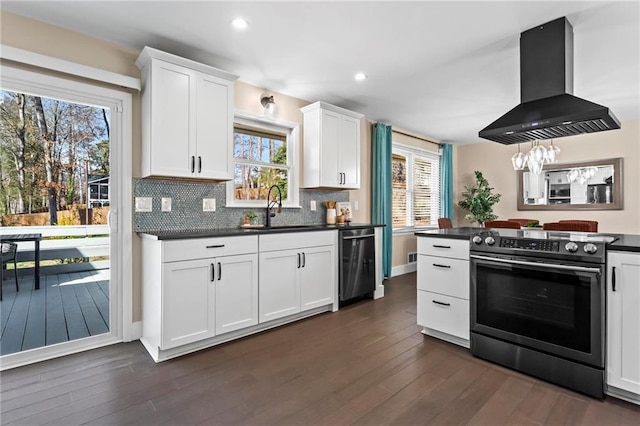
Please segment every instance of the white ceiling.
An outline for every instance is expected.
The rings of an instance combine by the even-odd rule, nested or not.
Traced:
[[[267,89],[310,101],[321,100],[365,114],[367,118],[389,123],[399,128],[456,144],[480,142],[478,131],[519,103],[519,36],[522,31],[563,16],[567,17],[574,27],[574,95],[608,106],[621,121],[640,119],[640,3],[636,1],[568,1],[538,2],[504,1],[322,2],[298,1],[294,2],[134,1],[42,1],[3,1],[0,8],[139,50],[146,45],[205,63],[239,75],[241,80]],[[233,29],[229,22],[240,15],[250,23],[242,33]],[[361,83],[352,78],[356,72],[364,72],[369,78]]]

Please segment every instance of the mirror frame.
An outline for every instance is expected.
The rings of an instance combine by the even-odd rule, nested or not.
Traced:
[[[524,172],[529,172],[528,168],[523,170],[517,171],[517,210],[623,210],[622,158],[613,158],[611,159],[597,160],[572,163],[544,164],[543,173],[550,171],[568,169],[579,167],[602,166],[613,165],[614,169],[613,182],[613,186],[614,202],[608,204],[604,203],[592,204],[580,204],[530,205],[524,203],[523,192],[523,178]]]

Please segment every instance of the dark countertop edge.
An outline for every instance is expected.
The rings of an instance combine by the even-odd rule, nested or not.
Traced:
[[[238,236],[262,235],[267,234],[300,232],[308,232],[334,230],[355,229],[359,229],[375,227],[384,227],[384,224],[350,223],[351,224],[339,225],[317,224],[303,225],[290,225],[294,227],[287,228],[287,225],[278,226],[271,228],[231,228],[204,230],[166,231],[144,231],[136,232],[140,235],[150,237],[157,240],[170,240],[187,239],[208,238]]]
[[[437,229],[414,232],[417,237],[437,237],[442,238],[468,240],[473,235],[484,228],[464,227],[459,228]]]
[[[463,227],[461,228],[438,229],[416,232],[415,235],[419,237],[435,237],[453,239],[467,239],[484,228]],[[633,252],[640,252],[640,235],[628,234],[604,233],[605,234],[617,237],[617,240],[607,245],[607,250],[610,251]]]
[[[614,234],[618,239],[607,246],[607,251],[633,252],[640,252],[640,235],[630,234]]]

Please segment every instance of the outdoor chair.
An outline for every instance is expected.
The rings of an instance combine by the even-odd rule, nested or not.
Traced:
[[[6,265],[13,261],[15,283],[16,285],[16,291],[19,291],[17,272],[17,263],[16,259],[17,255],[17,244],[13,242],[3,241],[1,244],[2,266],[1,273],[2,271],[2,278],[0,278],[0,300],[2,300],[2,282],[4,279],[4,273],[6,269]]]

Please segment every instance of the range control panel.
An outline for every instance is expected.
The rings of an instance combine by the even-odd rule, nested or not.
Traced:
[[[500,238],[500,247],[506,248],[521,249],[541,251],[552,252],[560,252],[560,242],[553,240],[530,239],[510,238]]]

